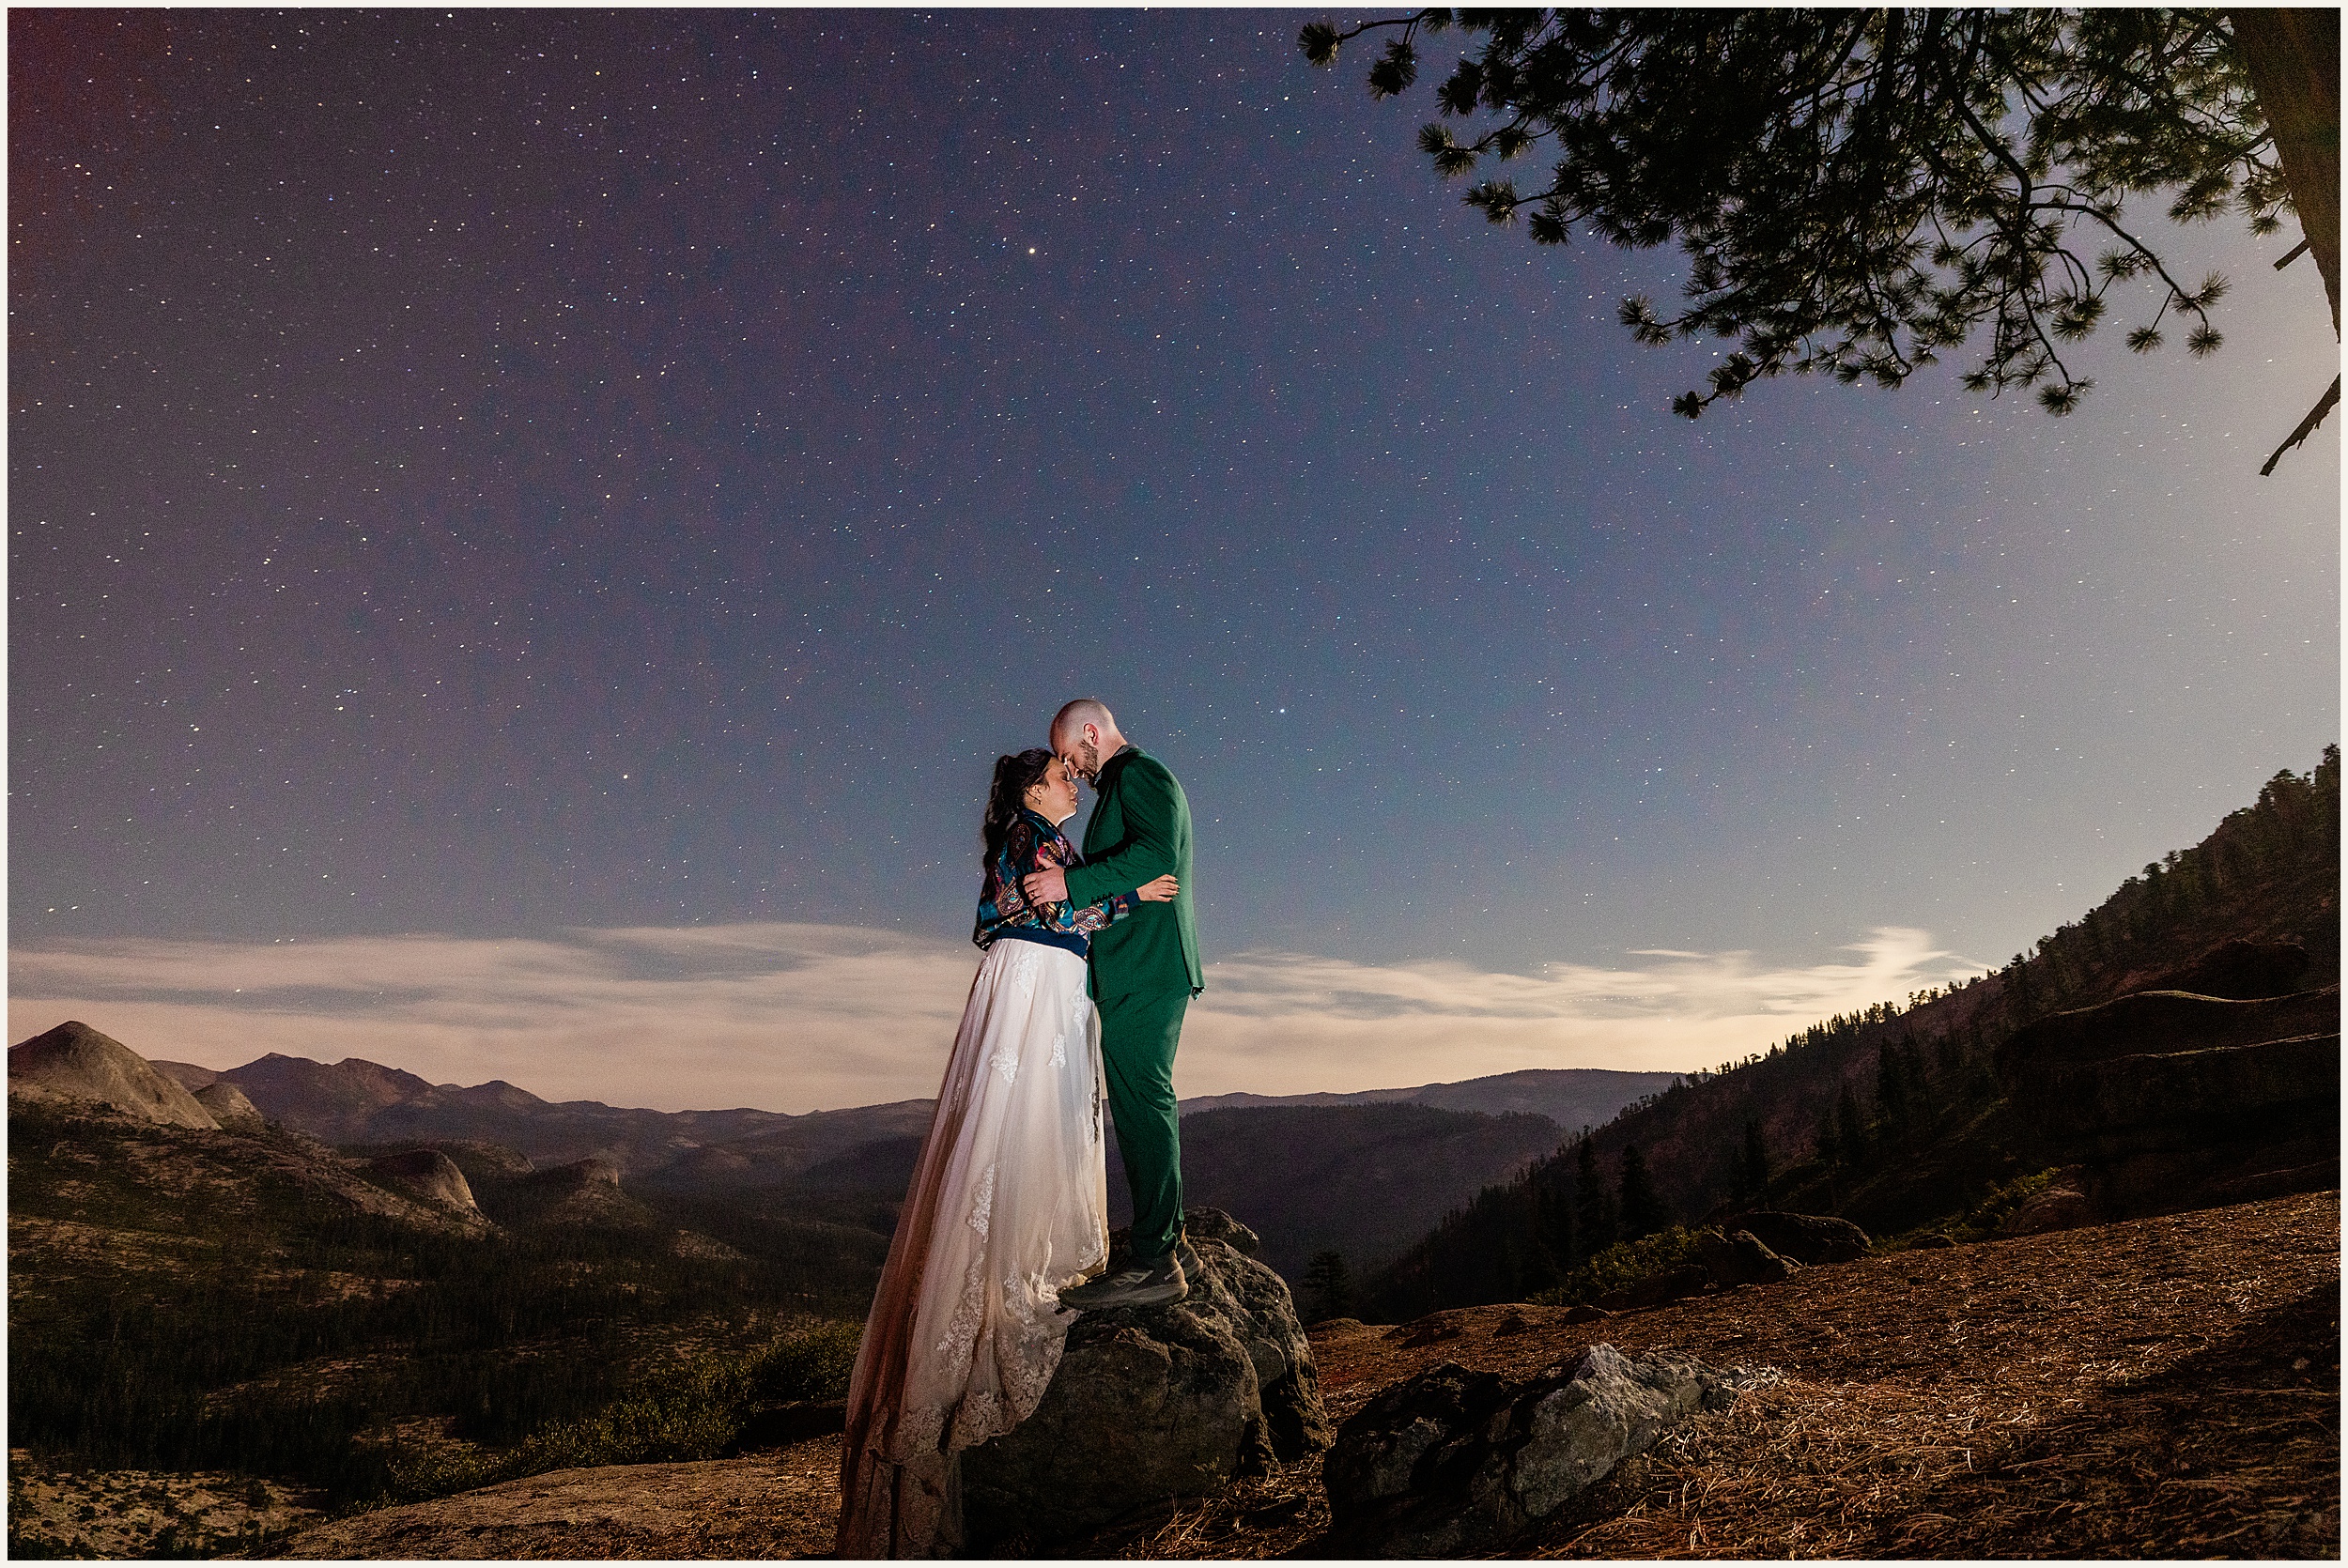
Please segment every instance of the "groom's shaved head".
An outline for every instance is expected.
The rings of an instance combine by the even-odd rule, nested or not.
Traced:
[[[1078,699],[1066,703],[1055,716],[1049,731],[1049,746],[1079,775],[1097,783],[1104,761],[1115,756],[1124,742],[1109,708],[1095,699]]]
[[[1049,743],[1055,751],[1061,751],[1079,735],[1084,725],[1090,724],[1104,735],[1116,732],[1115,719],[1106,705],[1095,699],[1085,698],[1068,701],[1056,715],[1049,730]]]

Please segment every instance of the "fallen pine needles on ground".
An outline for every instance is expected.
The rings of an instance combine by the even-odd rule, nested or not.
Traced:
[[[1744,1374],[1749,1388],[1730,1410],[1694,1420],[1562,1511],[1509,1556],[1564,1558],[2336,1557],[2340,1551],[2338,1193],[2321,1192],[2036,1237],[1874,1257],[1590,1324],[1566,1325],[1561,1310],[1521,1304],[1451,1311],[1400,1329],[1352,1327],[1313,1335],[1332,1417],[1343,1421],[1390,1384],[1444,1360],[1526,1377],[1602,1340],[1631,1355],[1668,1346]],[[1316,1456],[1156,1522],[1058,1548],[1071,1557],[1244,1559],[1354,1555],[1333,1541]]]

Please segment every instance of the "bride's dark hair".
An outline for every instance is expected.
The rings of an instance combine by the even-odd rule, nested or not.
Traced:
[[[1026,792],[1043,779],[1056,757],[1046,748],[1031,748],[997,758],[983,822],[984,864],[991,865],[1003,849],[1011,825],[1018,819]]]

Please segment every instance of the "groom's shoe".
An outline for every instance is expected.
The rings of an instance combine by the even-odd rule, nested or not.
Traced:
[[[1058,1300],[1063,1307],[1090,1311],[1116,1308],[1166,1305],[1186,1299],[1189,1286],[1181,1262],[1173,1252],[1149,1265],[1132,1264],[1059,1295]]]

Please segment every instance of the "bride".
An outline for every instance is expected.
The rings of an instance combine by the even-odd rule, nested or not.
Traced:
[[[836,1541],[841,1558],[933,1557],[960,1545],[959,1452],[1010,1430],[1033,1411],[1056,1370],[1071,1319],[1058,1311],[1058,1292],[1100,1269],[1107,1254],[1097,1021],[1085,986],[1089,937],[1145,901],[1172,900],[1178,886],[1171,875],[1086,907],[1027,902],[1019,879],[1043,867],[1074,865],[1079,857],[1058,828],[1077,808],[1075,776],[1049,751],[1037,747],[997,760],[983,825],[985,874],[973,940],[987,951],[975,977],[862,1339],[849,1391],[842,1464],[842,1510]]]

